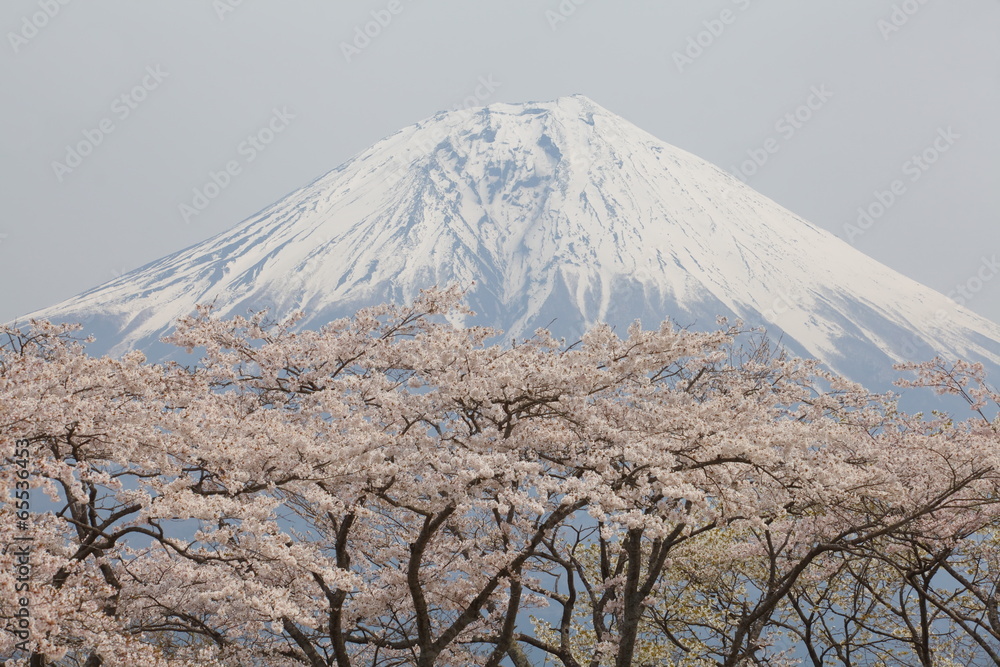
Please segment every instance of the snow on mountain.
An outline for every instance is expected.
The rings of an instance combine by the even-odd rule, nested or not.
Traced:
[[[109,352],[148,348],[197,303],[215,302],[222,315],[270,307],[278,314],[301,308],[308,314],[301,326],[314,327],[365,305],[385,300],[406,301],[429,284],[476,284],[468,296],[478,320],[522,337],[545,325],[570,338],[598,320],[624,326],[637,317],[650,327],[668,316],[681,325],[708,328],[719,314],[762,325],[798,353],[818,357],[836,370],[861,381],[892,377],[892,361],[928,358],[938,353],[1000,364],[1000,327],[871,259],[829,233],[810,224],[705,161],[665,143],[580,95],[544,103],[506,104],[442,113],[394,134],[225,233],[155,262],[29,317],[87,321]]]

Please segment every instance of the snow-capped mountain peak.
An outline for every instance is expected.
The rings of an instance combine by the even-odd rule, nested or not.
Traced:
[[[504,104],[442,113],[393,134],[231,230],[31,316],[58,319],[88,319],[113,353],[150,346],[197,303],[215,302],[222,315],[270,307],[278,313],[305,309],[304,326],[314,326],[373,302],[409,300],[428,285],[474,284],[468,298],[480,321],[521,337],[552,321],[555,332],[572,337],[599,320],[623,325],[638,317],[649,327],[668,317],[682,324],[709,328],[720,314],[763,325],[798,352],[816,357],[857,380],[877,367],[888,377],[892,361],[946,354],[1000,364],[1000,327],[957,306],[947,298],[879,264],[827,232],[799,218],[716,167],[654,137],[579,94],[544,103]]]

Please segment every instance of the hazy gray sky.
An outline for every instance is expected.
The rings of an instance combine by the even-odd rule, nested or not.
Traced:
[[[668,142],[742,175],[758,190],[906,275],[947,294],[961,287],[969,308],[1000,321],[1000,186],[1000,2],[993,0],[407,0],[324,1],[314,0],[4,0],[0,15],[5,38],[0,47],[0,152],[0,321],[52,304],[133,268],[216,234],[327,171],[379,139],[440,110],[470,104],[542,100],[580,92]],[[211,175],[233,161],[239,173],[213,188]],[[859,207],[871,210],[871,218],[858,223]]]

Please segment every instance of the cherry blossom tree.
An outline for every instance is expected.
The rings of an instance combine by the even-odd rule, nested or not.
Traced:
[[[37,322],[27,331],[8,329],[0,358],[0,427],[7,442],[28,442],[33,511],[27,524],[17,517],[18,462],[7,456],[0,482],[10,493],[0,509],[0,543],[31,536],[30,632],[19,631],[17,558],[10,548],[0,558],[0,657],[12,665],[567,665],[702,665],[793,664],[801,651],[831,655],[841,637],[823,633],[818,616],[870,615],[842,601],[861,586],[884,625],[903,617],[878,597],[905,587],[933,611],[932,628],[907,646],[938,651],[937,628],[947,624],[961,649],[995,657],[996,558],[988,537],[996,525],[997,444],[995,426],[898,415],[893,402],[821,370],[816,362],[785,358],[736,325],[701,334],[665,323],[656,330],[595,328],[570,346],[544,332],[512,346],[490,342],[496,331],[448,323],[464,313],[459,290],[428,290],[411,305],[367,308],[315,331],[296,331],[297,317],[274,323],[263,313],[221,321],[207,307],[180,321],[169,341],[201,356],[197,364],[150,364],[137,352],[118,359],[89,357],[70,327]],[[962,584],[961,597],[921,579],[909,560],[919,544],[920,567],[933,563]],[[873,655],[878,643],[851,639],[850,650]],[[976,410],[989,394],[968,393]],[[921,385],[939,380],[926,368]]]

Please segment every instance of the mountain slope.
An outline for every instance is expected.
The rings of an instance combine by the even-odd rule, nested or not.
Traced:
[[[535,104],[503,105],[443,113],[397,132],[231,230],[31,316],[58,319],[87,319],[112,353],[150,346],[197,303],[215,302],[222,314],[272,307],[279,313],[304,308],[306,327],[316,326],[364,305],[385,300],[405,301],[430,284],[476,284],[468,297],[478,319],[520,337],[551,323],[553,331],[571,337],[598,320],[623,325],[638,317],[649,327],[668,316],[684,326],[711,327],[719,314],[766,326],[797,352],[822,359],[831,367],[861,381],[890,377],[892,360],[925,358],[937,353],[1000,364],[1000,327],[960,307],[943,296],[879,264],[832,235],[799,218],[707,162],[663,142],[581,96]]]

